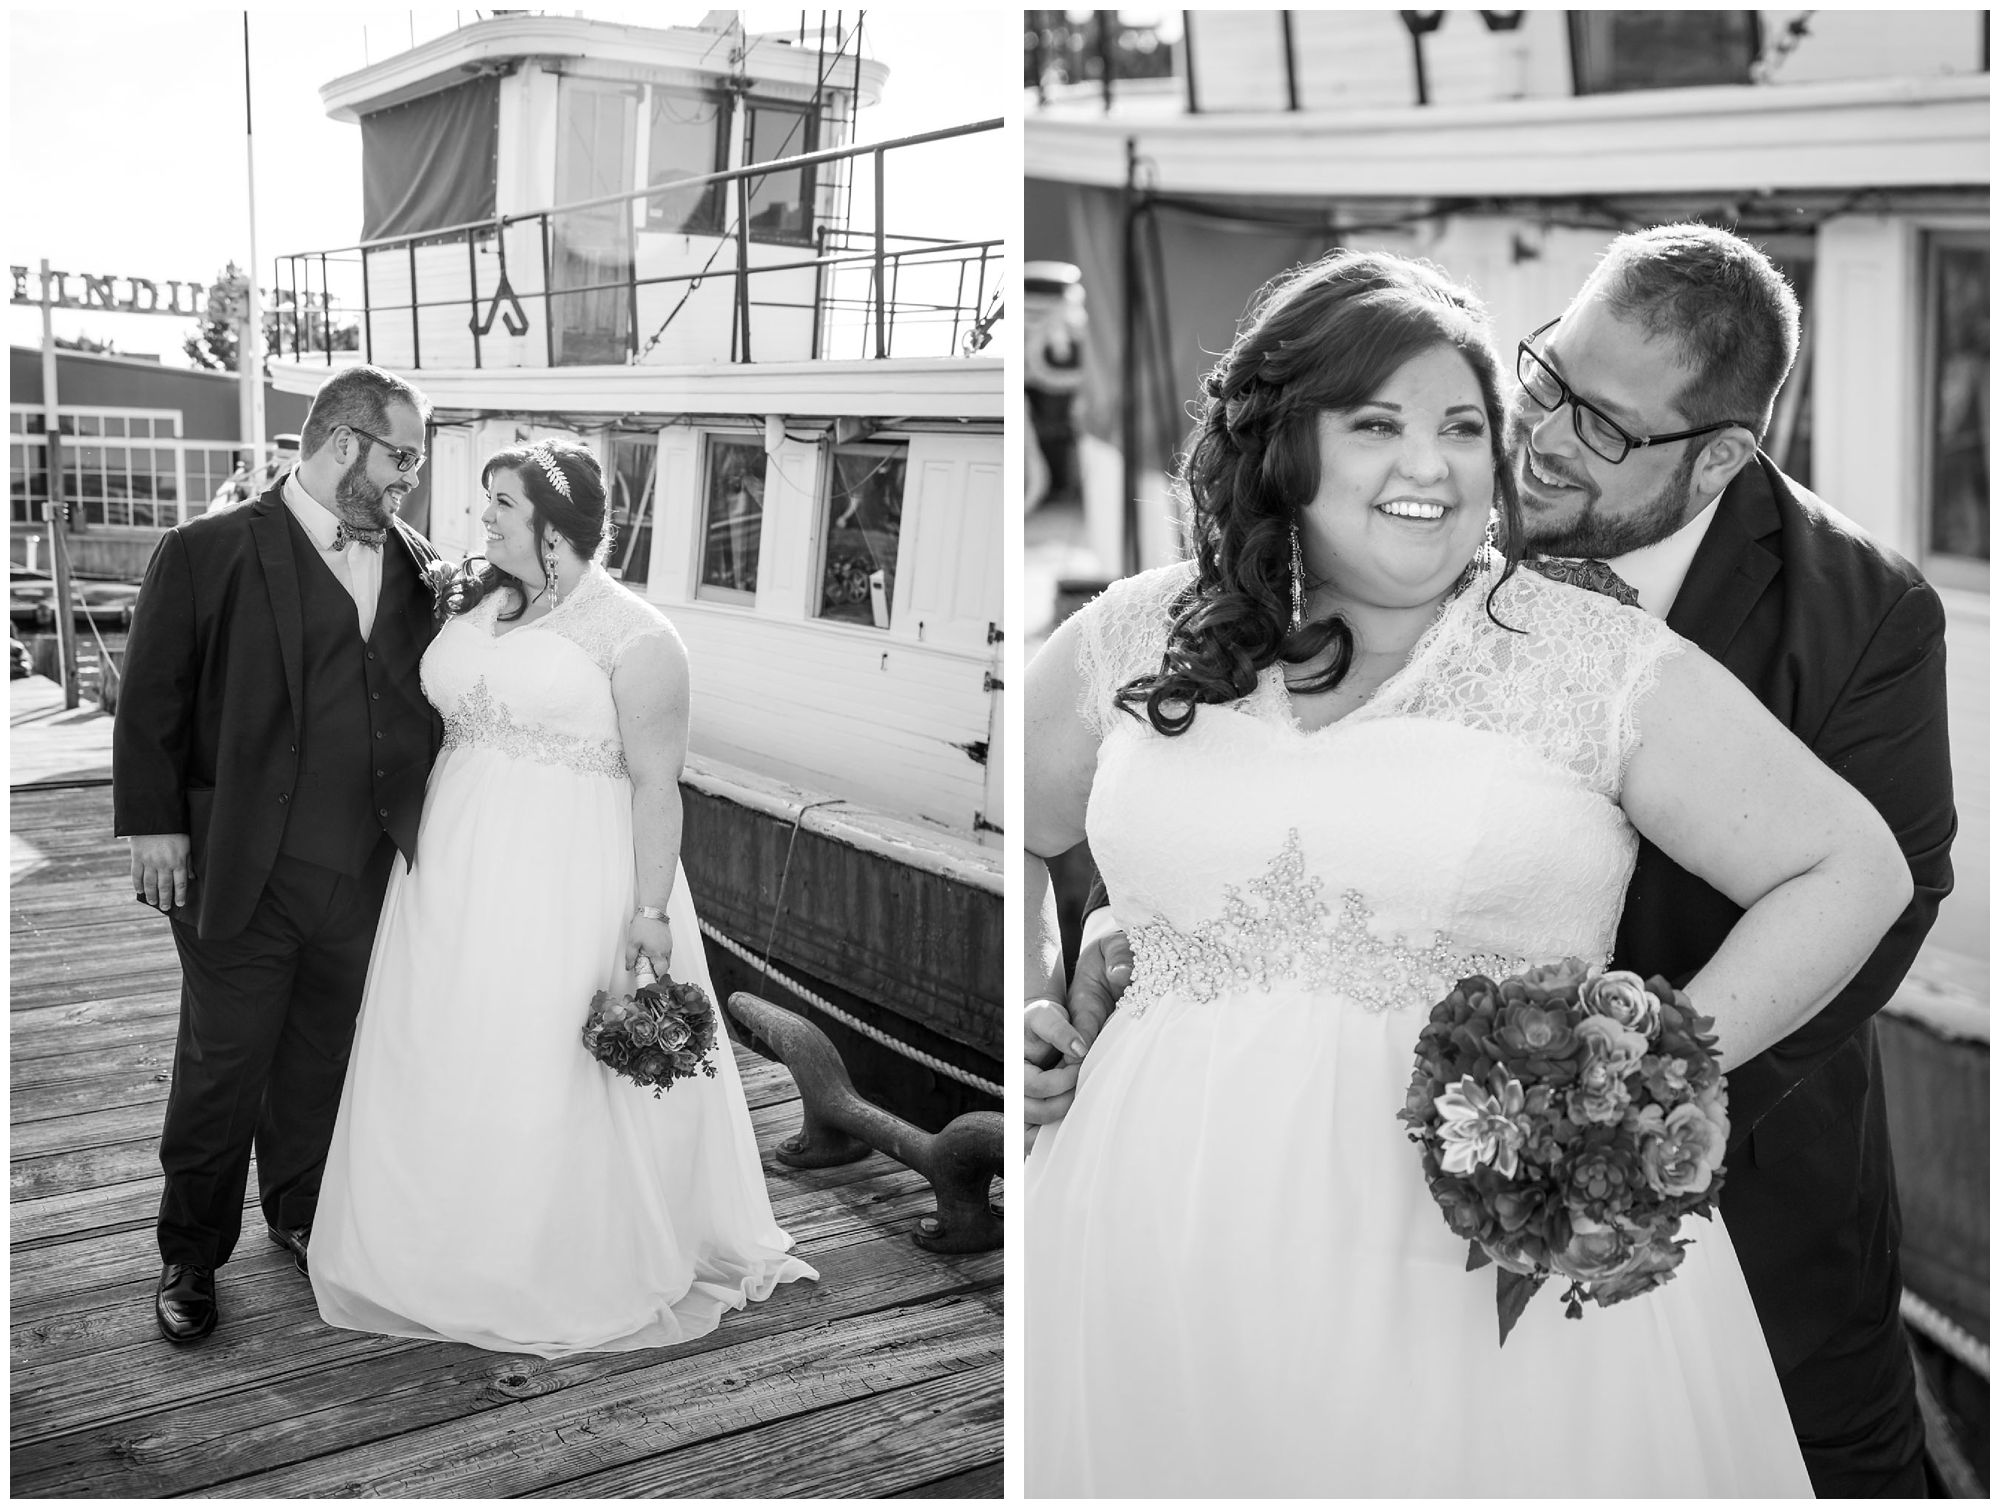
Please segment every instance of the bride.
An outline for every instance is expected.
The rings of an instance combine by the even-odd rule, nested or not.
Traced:
[[[1717,1022],[1725,1068],[1753,1056],[1813,1014],[1864,960],[1910,896],[1907,865],[1874,809],[1781,728],[1727,672],[1644,613],[1516,568],[1520,529],[1502,442],[1499,366],[1478,304],[1424,263],[1341,251],[1275,282],[1211,377],[1183,478],[1193,510],[1196,561],[1120,581],[1057,631],[1027,673],[1029,987],[1063,995],[1045,858],[1088,838],[1135,950],[1132,986],[1086,1055],[1067,1117],[1042,1131],[1026,1164],[1026,1472],[1030,1495],[1292,1496],[1810,1495],[1783,1397],[1725,1227],[1704,1221],[1670,1284],[1573,1322],[1547,1291],[1499,1348],[1491,1273],[1469,1274],[1399,1123],[1419,1026],[1459,975],[1608,957],[1640,832],[1747,910],[1688,993]]]
[[[485,465],[487,566],[459,576],[445,602],[452,616],[423,659],[423,689],[442,714],[446,736],[421,811],[420,866],[392,878],[379,926],[308,1256],[319,1313],[332,1326],[550,1356],[671,1345],[713,1330],[722,1314],[815,1271],[794,1256],[771,1212],[749,1114],[725,1033],[711,1054],[717,1077],[680,1079],[657,1099],[591,1059],[579,1036],[594,991],[629,988],[638,957],[714,995],[679,854],[683,819],[678,784],[689,729],[686,651],[663,616],[610,579],[600,564],[609,536],[599,463],[579,445],[542,443],[499,451]]]

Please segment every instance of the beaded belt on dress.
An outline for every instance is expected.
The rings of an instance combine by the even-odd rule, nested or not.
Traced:
[[[581,774],[626,780],[629,773],[621,745],[615,740],[593,740],[519,722],[495,700],[482,677],[444,720],[444,736],[441,752],[465,745],[492,748],[511,756],[567,767]]]
[[[1248,883],[1249,897],[1232,885],[1220,916],[1188,932],[1163,922],[1135,926],[1128,934],[1135,958],[1131,984],[1123,1002],[1139,1016],[1155,998],[1182,994],[1202,1003],[1253,985],[1266,991],[1280,981],[1352,999],[1371,1012],[1418,1006],[1426,1011],[1460,979],[1477,973],[1496,978],[1528,968],[1527,960],[1504,954],[1463,950],[1435,931],[1426,943],[1412,943],[1400,935],[1382,939],[1373,929],[1373,915],[1359,891],[1344,891],[1337,916],[1319,896],[1323,882],[1307,874],[1296,828],[1265,874]]]

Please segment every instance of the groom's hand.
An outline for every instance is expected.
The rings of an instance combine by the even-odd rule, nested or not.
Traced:
[[[1031,1147],[1037,1127],[1060,1120],[1073,1100],[1075,1083],[1088,1044],[1072,1024],[1062,1004],[1044,997],[1028,1004],[1023,1017],[1024,1058],[1027,1063],[1023,1078],[1025,1118]]]
[[[1024,1018],[1024,1110],[1031,1141],[1037,1127],[1061,1120],[1072,1104],[1081,1063],[1130,980],[1132,955],[1124,933],[1114,930],[1085,943],[1079,953],[1076,976],[1071,984],[1066,1006],[1050,1001],[1032,1002]]]
[[[1087,939],[1080,948],[1075,973],[1067,999],[1068,1018],[1088,1044],[1094,1042],[1130,982],[1133,958],[1125,933],[1115,929]],[[1108,911],[1096,915],[1108,916]]]
[[[131,876],[136,898],[162,912],[185,904],[191,872],[191,840],[188,834],[163,834],[159,835],[135,835],[130,838]]]

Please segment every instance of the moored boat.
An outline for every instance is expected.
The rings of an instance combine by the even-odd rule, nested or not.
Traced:
[[[307,310],[271,366],[279,390],[309,395],[339,363],[365,359],[411,377],[435,405],[424,485],[404,509],[449,558],[481,550],[482,459],[516,441],[560,437],[593,447],[609,482],[618,527],[610,567],[672,618],[691,652],[696,707],[687,776],[689,865],[705,916],[716,925],[719,980],[829,1007],[920,1055],[879,1081],[945,1111],[994,1103],[977,1088],[999,1080],[1002,568],[1002,362],[985,350],[1000,313],[1001,243],[907,232],[901,216],[989,120],[874,145],[857,142],[856,119],[888,80],[851,35],[751,34],[723,11],[694,27],[649,28],[518,13],[475,22],[325,85],[324,107],[363,133],[365,225],[359,244],[281,257],[276,282]]]

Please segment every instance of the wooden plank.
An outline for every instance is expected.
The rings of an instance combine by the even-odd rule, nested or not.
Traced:
[[[127,1042],[101,1052],[63,1055],[17,1063],[11,1100],[13,1124],[49,1119],[116,1105],[165,1102],[174,1052],[171,1033],[162,1043]],[[752,1107],[796,1097],[796,1091],[780,1066],[753,1054],[739,1056],[746,1099]]]
[[[10,1099],[11,1122],[16,1124],[76,1113],[96,1105],[165,1100],[173,1062],[171,1046],[129,1042],[104,1055],[77,1055],[30,1061],[40,1072],[31,1078],[17,1075]]]
[[[150,1226],[161,1195],[157,1170],[149,1170],[145,1178],[20,1201],[11,1211],[16,1274],[20,1273],[24,1252],[71,1240],[96,1226],[118,1230]],[[879,1154],[853,1164],[818,1170],[785,1170],[766,1157],[767,1179],[800,1192],[802,1198],[816,1192],[831,1194],[901,1167]],[[248,1207],[254,1216],[254,1199]]]
[[[103,1093],[94,1105],[86,1098],[83,1107],[65,1115],[22,1117],[15,1120],[10,1150],[12,1161],[134,1141],[156,1144],[169,1082],[156,1072],[134,1082],[136,1093],[122,1097],[112,1093],[115,1086],[100,1080],[92,1083]],[[747,1063],[764,1066],[745,1076],[744,1090],[753,1110],[796,1100],[796,1091],[780,1067],[743,1048],[736,1049],[740,1069]],[[171,1035],[165,1052],[171,1065]],[[121,1050],[130,1055],[133,1044]],[[630,1093],[645,1093],[634,1087]]]
[[[64,978],[78,980],[98,977],[112,983],[106,994],[130,994],[128,977],[178,984],[178,958],[165,924],[161,922],[158,937],[131,929],[129,923],[106,921],[103,925],[30,929],[21,926],[18,914],[10,934],[10,955],[19,962],[20,983],[41,987]]]
[[[178,1002],[181,984],[178,958],[170,952],[151,959],[133,954],[121,955],[117,970],[50,969],[41,977],[26,969],[15,969],[10,977],[10,1015],[15,1024],[31,1029],[61,1020],[62,1011],[96,1002],[156,1001],[163,1003]],[[95,947],[93,942],[72,947]]]
[[[837,1169],[791,1172],[766,1168],[775,1219],[800,1242],[816,1239],[823,1231],[842,1231],[857,1223],[880,1230],[914,1232],[916,1220],[934,1210],[934,1197],[920,1176],[878,1155]],[[11,1255],[13,1309],[17,1322],[27,1315],[26,1302],[52,1303],[142,1275],[149,1282],[157,1276],[158,1261],[151,1235],[160,1194],[157,1182],[122,1189],[132,1217],[123,1227],[87,1226],[70,1238],[31,1244],[17,1241]],[[239,1252],[246,1255],[263,1239],[262,1217],[253,1197],[247,1200]]]
[[[146,1179],[158,1171],[158,1114],[155,1107],[141,1105],[79,1115],[57,1121],[30,1123],[14,1130],[14,1144],[21,1150],[10,1164],[10,1185],[14,1199],[21,1200]],[[797,1130],[799,1118],[790,1101],[753,1109],[752,1120],[762,1152],[768,1159],[774,1146]]]
[[[975,1298],[959,1295],[854,1316],[847,1325],[791,1328],[787,1304],[806,1308],[815,1287],[831,1297],[841,1287],[794,1284],[695,1342],[663,1351],[600,1354],[554,1361],[438,1344],[406,1345],[363,1337],[367,1366],[324,1367],[116,1422],[13,1446],[13,1490],[18,1497],[114,1493],[151,1497],[194,1489],[238,1497],[519,1494],[679,1445],[997,1360],[999,1333]],[[484,1417],[494,1406],[507,1406],[504,1431]]]
[[[96,1229],[72,1241],[13,1249],[11,1261],[12,1316],[16,1326],[97,1305],[103,1295],[128,1291],[148,1302],[160,1268],[153,1230],[158,1188],[152,1190],[144,1218],[119,1231]],[[886,1234],[913,1235],[917,1220],[935,1209],[929,1186],[915,1173],[886,1160],[847,1166],[848,1184],[794,1188],[774,1179],[770,1195],[774,1217],[802,1248]],[[253,1201],[246,1206],[242,1242],[219,1276],[222,1292],[227,1293],[241,1265],[256,1266],[263,1255],[282,1262],[275,1248],[268,1248],[261,1213]]]
[[[254,1196],[246,1197],[244,1237],[222,1280],[223,1327],[198,1348],[167,1347],[153,1325],[158,1130],[178,1021],[178,963],[166,921],[129,900],[124,843],[109,836],[109,791],[14,793],[12,837],[17,876],[10,897],[12,1178],[10,1379],[14,1494],[538,1493],[608,1493],[625,1480],[742,1493],[744,1483],[853,1494],[971,1492],[998,1481],[1001,1255],[946,1258],[924,1252],[909,1239],[933,1200],[921,1177],[879,1154],[835,1170],[787,1170],[770,1155],[799,1122],[795,1088],[784,1069],[737,1048],[776,1217],[822,1280],[791,1285],[682,1347],[549,1361],[452,1345],[334,1330],[319,1320],[309,1285],[264,1237]]]
[[[18,1381],[27,1375],[24,1370],[47,1365],[71,1366],[80,1358],[125,1345],[158,1349],[151,1308],[158,1267],[150,1223],[129,1233],[123,1247],[92,1255],[98,1283],[57,1293],[26,1293],[18,1282],[12,1308],[12,1377]],[[915,1253],[915,1220],[932,1209],[928,1189],[907,1184],[898,1191],[875,1184],[866,1199],[830,1203],[824,1193],[776,1195],[774,1217],[795,1239],[795,1251],[818,1267],[828,1254],[875,1241],[905,1241]],[[268,1316],[293,1299],[310,1306],[309,1293],[286,1257],[255,1228],[222,1274],[219,1293],[226,1323],[219,1336],[236,1327],[268,1324]]]
[[[116,1019],[113,1011],[104,1012],[112,1020],[82,1020],[62,1030],[32,1031],[22,1034],[10,1044],[10,1056],[15,1065],[78,1053],[113,1053],[148,1043],[163,1043],[171,1049],[176,1018],[163,1007],[154,1007],[152,1015]],[[91,1004],[92,1013],[110,1003]]]
[[[151,1226],[160,1201],[161,1185],[157,1175],[148,1179],[15,1203],[9,1208],[12,1260],[17,1272],[24,1252],[67,1242],[94,1231],[119,1232]],[[246,1203],[246,1210],[254,1205],[254,1195]]]
[[[64,989],[31,987],[23,993],[35,999],[13,998],[8,1033],[17,1040],[53,1035],[64,1026],[171,1017],[177,1014],[181,988],[178,960],[170,960],[153,970],[126,978],[63,982]]]
[[[139,997],[141,1005],[164,997],[177,1000],[180,986],[177,974],[164,977],[164,967],[129,971],[122,967],[116,973],[73,973],[38,982],[10,980],[10,1009],[16,1013],[29,1012],[38,1007],[65,1007]]]
[[[290,1412],[331,1410],[366,1400],[406,1375],[425,1400],[398,1416],[405,1425],[452,1418],[469,1404],[467,1391],[484,1387],[496,1356],[523,1366],[540,1360],[449,1344],[380,1336],[329,1327],[319,1318],[310,1286],[273,1247],[251,1281],[224,1286],[224,1322],[198,1350],[166,1349],[151,1320],[152,1283],[129,1286],[123,1303],[82,1313],[45,1328],[48,1341],[31,1351],[18,1347],[11,1372],[13,1447],[144,1417],[249,1390],[270,1389],[285,1393]],[[670,1350],[676,1357],[761,1335],[839,1320],[883,1307],[959,1292],[999,1277],[998,1256],[939,1259],[902,1237],[856,1227],[842,1240],[800,1245],[797,1251],[821,1273],[821,1279],[782,1286],[770,1299],[726,1317],[718,1331]],[[670,1354],[659,1348],[645,1354],[596,1354],[599,1359],[631,1355],[634,1367]],[[335,1421],[322,1421],[336,1435],[315,1443],[319,1450],[346,1442]],[[377,1365],[389,1350],[421,1353],[410,1361]],[[78,1368],[79,1345],[88,1347],[93,1366]]]
[[[114,899],[82,894],[63,898],[38,890],[36,912],[15,911],[10,928],[12,958],[33,964],[67,953],[73,963],[93,962],[78,948],[103,942],[116,947],[94,951],[104,955],[97,962],[115,962],[143,949],[159,957],[173,957],[175,943],[168,923],[122,890]],[[46,920],[39,920],[36,913],[46,908],[49,914]]]
[[[107,1102],[67,1116],[34,1120],[27,1125],[15,1124],[11,1148],[14,1162],[58,1156],[66,1151],[106,1148],[131,1142],[157,1143],[161,1111],[157,1103],[165,1100],[165,1086],[162,1082],[153,1101]],[[753,1051],[732,1043],[752,1111],[796,1101],[796,1092],[782,1067],[757,1056]],[[120,1052],[128,1058],[136,1055],[137,1044],[127,1044]],[[167,1050],[171,1054],[171,1033]],[[635,1088],[630,1093],[645,1093]]]
[[[800,1497],[1000,1497],[1002,1366],[995,1363],[774,1424],[747,1436],[707,1442],[544,1489],[541,1496],[572,1498],[699,1498],[766,1499]]]
[[[989,1464],[890,1495],[897,1498],[949,1499],[998,1498],[1004,1497],[1004,1463],[997,1460]]]

